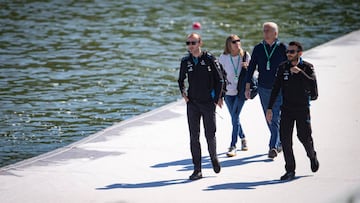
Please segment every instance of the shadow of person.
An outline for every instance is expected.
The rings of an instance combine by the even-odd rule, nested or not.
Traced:
[[[244,165],[246,164],[260,162],[272,162],[272,160],[267,158],[263,159],[258,159],[268,154],[257,154],[259,155],[255,155],[238,159],[232,159],[220,160],[221,167],[228,167]],[[153,168],[162,168],[174,166],[181,166],[183,167],[177,171],[189,171],[193,170],[193,166],[192,161],[191,159],[184,159],[182,160],[173,161],[171,162],[161,163],[151,166]],[[212,168],[212,166],[211,161],[209,156],[205,156],[203,157],[202,158],[202,168]],[[226,155],[223,153],[218,155],[220,159],[222,155]]]
[[[225,190],[250,190],[255,189],[260,186],[271,185],[278,184],[282,184],[294,181],[301,178],[308,177],[310,176],[308,175],[306,176],[296,176],[293,180],[287,181],[282,181],[278,179],[276,180],[269,180],[253,182],[248,182],[230,183],[222,184],[210,186],[206,189],[203,190],[206,191]]]
[[[120,189],[127,189],[144,188],[163,187],[172,185],[181,184],[185,184],[193,181],[189,180],[190,179],[174,179],[172,180],[167,180],[150,182],[138,183],[119,183],[108,185],[104,187],[100,188],[96,188],[96,190],[101,190]]]
[[[151,166],[153,168],[164,168],[174,166],[183,166],[183,169],[179,170],[182,171],[192,170],[193,166],[192,165],[192,160],[190,159],[182,159],[184,160],[180,160],[169,162],[161,163]]]
[[[274,160],[267,158],[258,159],[266,155],[268,154],[258,154],[253,156],[243,157],[238,159],[234,159],[234,157],[230,158],[228,158],[225,160],[221,161],[221,165],[222,167],[226,167],[239,166],[252,163],[263,162],[271,162]]]

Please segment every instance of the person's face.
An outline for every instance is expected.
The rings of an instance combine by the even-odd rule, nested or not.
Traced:
[[[229,43],[231,44],[230,47],[231,45],[231,50],[235,52],[238,52],[241,48],[241,43],[239,38],[238,37],[234,37]]]
[[[190,36],[192,37],[187,38],[186,44],[188,49],[190,52],[190,53],[194,53],[194,51],[198,51],[200,49],[201,43],[201,42],[199,38],[195,36]]]
[[[296,46],[289,46],[287,50],[286,49],[286,54],[289,61],[297,61],[301,55],[302,52],[300,52],[298,51],[298,47]]]
[[[263,29],[263,34],[264,40],[269,41],[267,40],[272,41],[276,39],[276,36],[277,32],[276,34],[275,29],[268,25],[265,25]]]

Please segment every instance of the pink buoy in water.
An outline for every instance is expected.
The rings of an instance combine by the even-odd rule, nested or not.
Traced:
[[[192,26],[193,29],[196,30],[200,30],[201,28],[201,24],[198,22],[194,22]]]

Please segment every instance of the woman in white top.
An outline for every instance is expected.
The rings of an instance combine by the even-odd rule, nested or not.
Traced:
[[[231,143],[227,156],[231,157],[236,155],[236,144],[239,136],[241,139],[241,150],[248,150],[246,142],[245,135],[242,129],[239,116],[246,99],[244,95],[245,89],[245,76],[247,71],[247,67],[250,60],[250,54],[246,52],[241,48],[241,44],[240,39],[237,35],[230,35],[226,40],[223,54],[220,54],[219,61],[227,72],[227,79],[229,82],[227,85],[227,91],[225,97],[225,102],[227,106],[232,119],[232,126],[233,126]]]

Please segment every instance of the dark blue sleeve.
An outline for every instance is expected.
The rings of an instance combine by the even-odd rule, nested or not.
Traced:
[[[256,47],[258,46],[255,46],[252,53],[250,62],[248,68],[248,70],[246,76],[246,83],[250,83],[253,77],[253,75],[255,71],[258,64],[258,50],[260,50]]]

